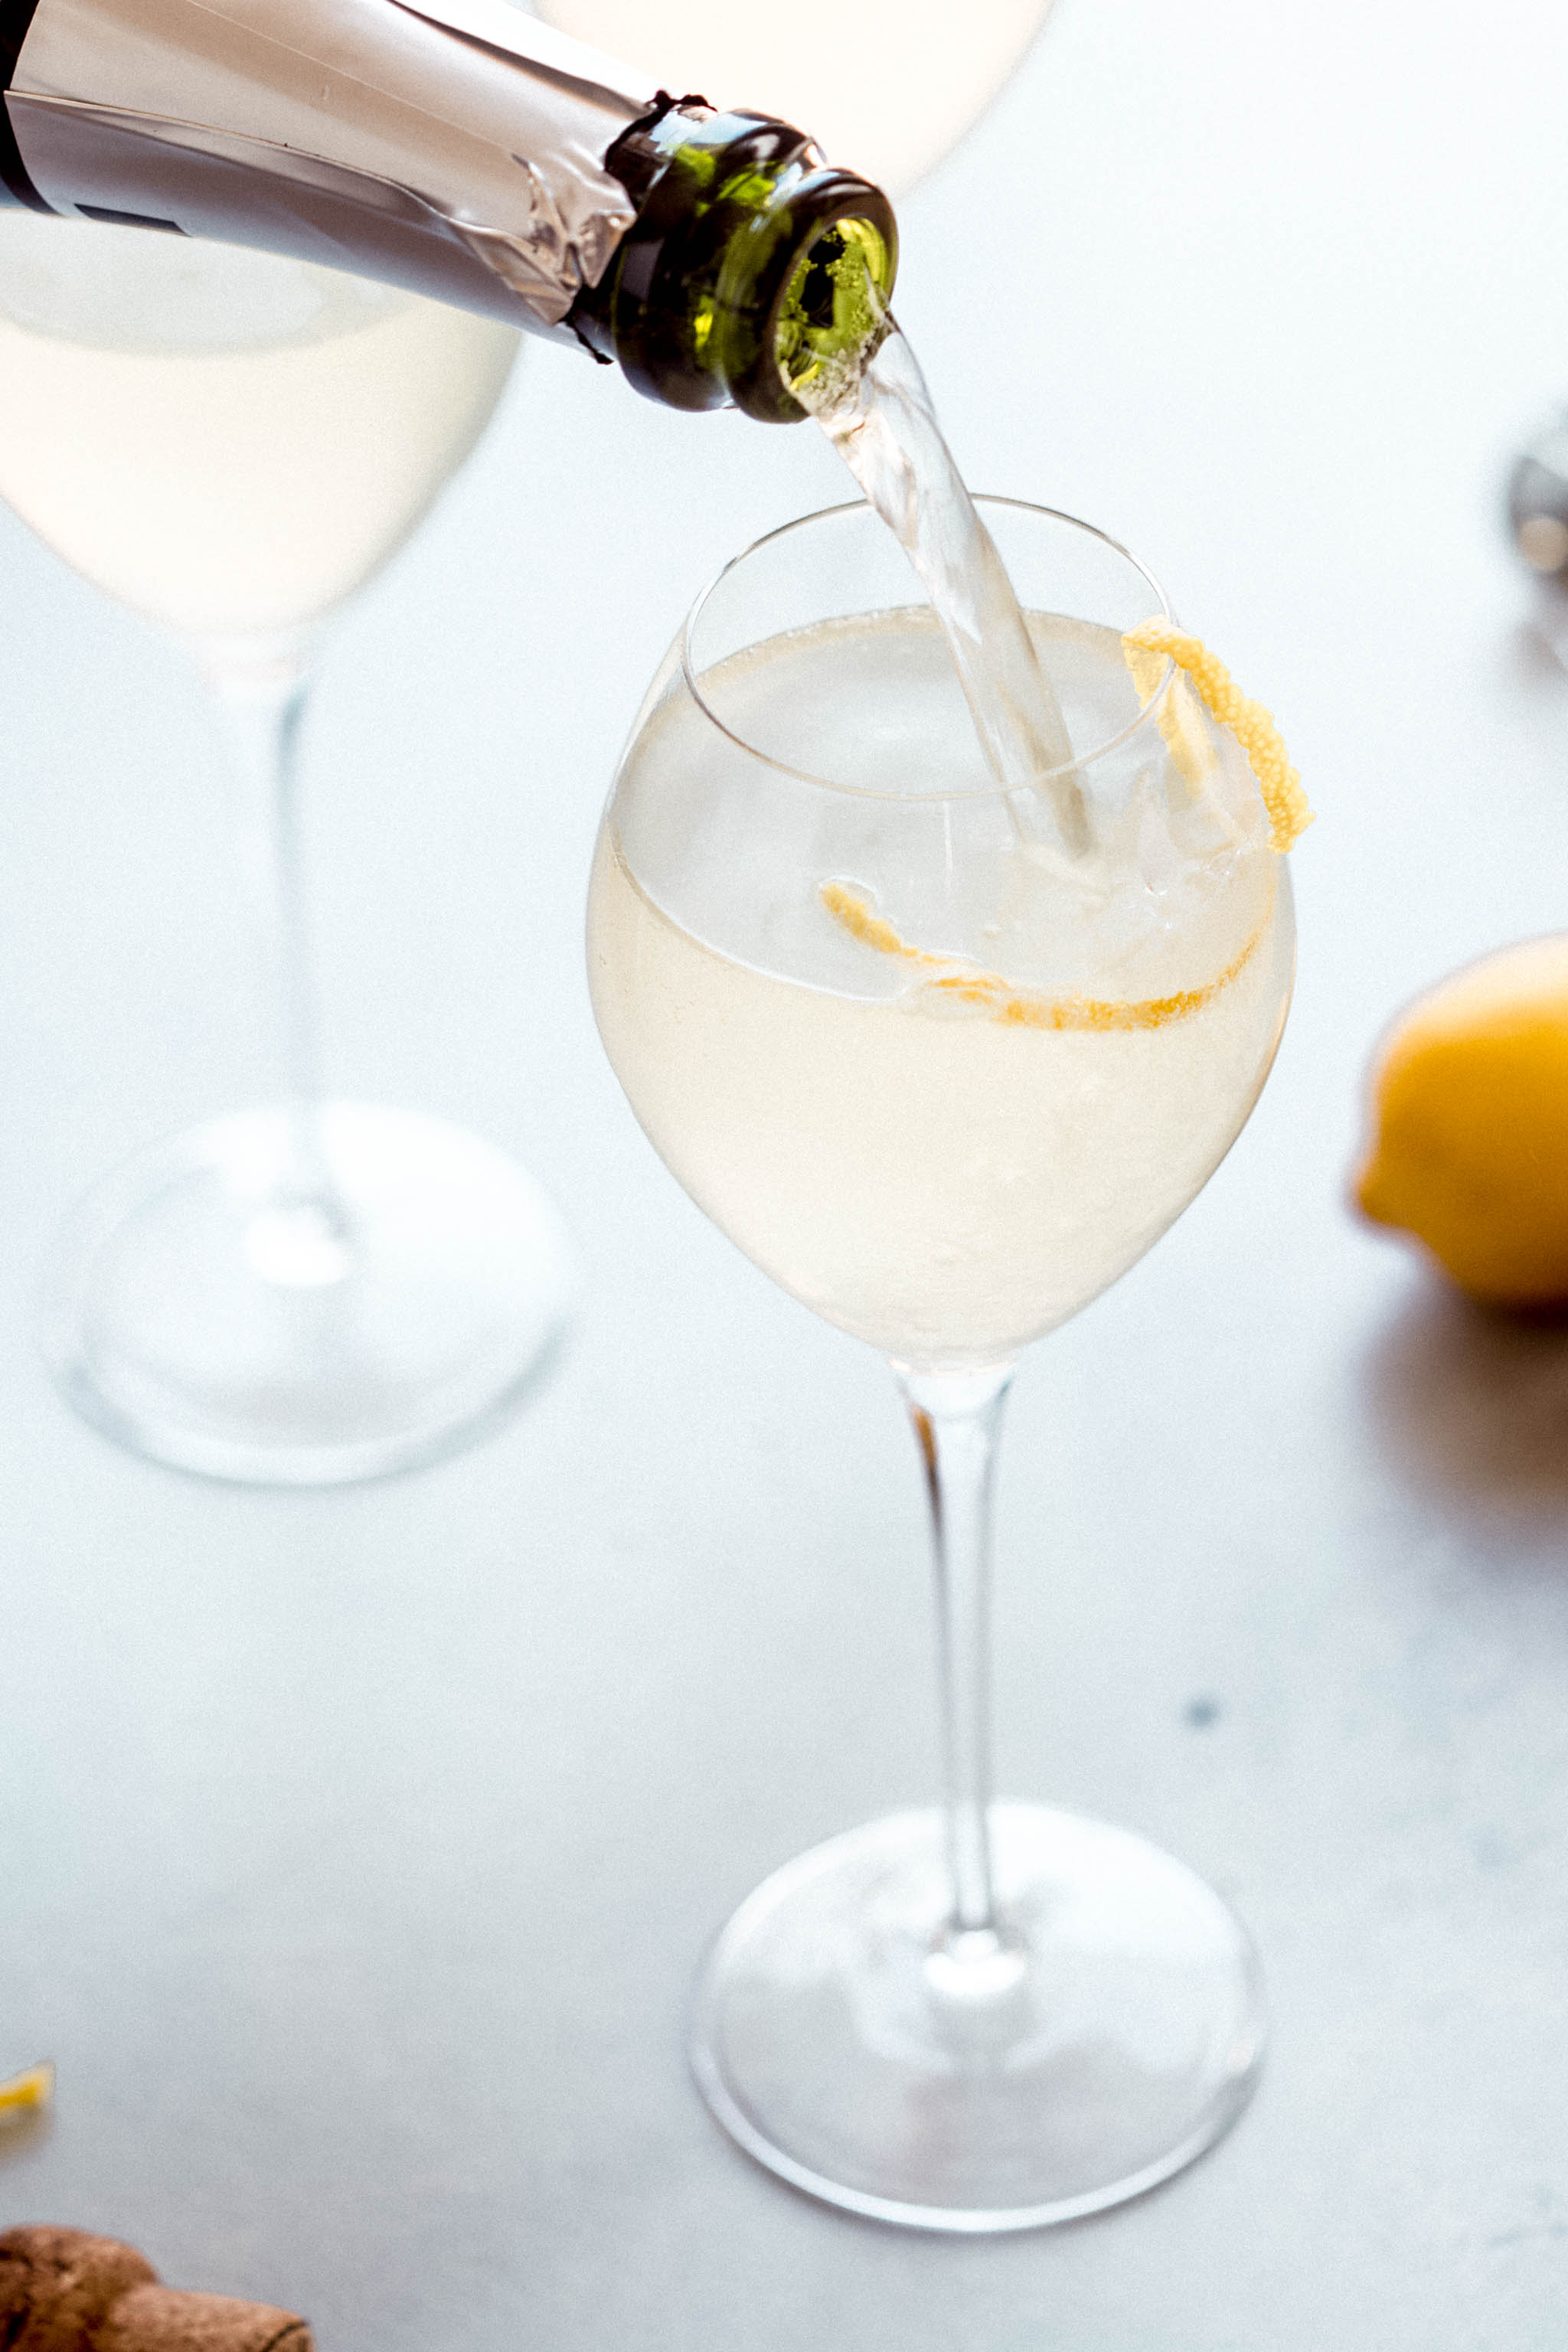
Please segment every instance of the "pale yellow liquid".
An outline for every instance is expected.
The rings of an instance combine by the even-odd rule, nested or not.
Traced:
[[[1186,1206],[1236,1137],[1267,1074],[1284,1018],[1293,968],[1293,931],[1283,863],[1255,841],[1231,859],[1225,886],[1147,954],[1171,982],[1154,997],[1142,985],[1058,999],[1027,988],[966,1004],[931,970],[847,940],[820,906],[821,874],[777,877],[776,916],[760,925],[754,961],[714,948],[655,903],[628,869],[613,825],[606,824],[595,860],[589,911],[589,969],[595,1014],[611,1063],[647,1134],[691,1197],[761,1268],[823,1317],[902,1360],[927,1368],[1002,1359],[1068,1318],[1122,1273]],[[1054,937],[1061,873],[1021,850],[1005,888],[1009,938]],[[777,644],[775,691],[786,705],[813,693],[813,632]],[[961,772],[973,766],[963,705],[952,698],[953,761]],[[877,724],[869,658],[865,694],[843,712],[845,729]],[[1128,1025],[1049,1027],[1060,1005],[1068,1023],[1103,1018]],[[843,624],[836,631],[835,684],[843,686]],[[813,952],[835,985],[812,984]],[[1192,1009],[1168,1010],[1171,990]]]
[[[318,618],[354,592],[409,534],[479,436],[504,384],[519,342],[513,329],[304,263],[141,230],[58,222],[14,211],[0,215],[0,493],[58,553],[110,594],[179,632],[201,639],[285,633]]]
[[[908,188],[963,136],[1000,89],[1046,16],[1048,0],[977,0],[962,8],[924,0],[791,0],[788,7],[768,8],[746,0],[668,0],[653,10],[642,0],[540,0],[539,13],[563,31],[643,67],[674,92],[702,92],[720,107],[746,106],[779,116],[814,137],[835,164],[855,168],[894,195]]]

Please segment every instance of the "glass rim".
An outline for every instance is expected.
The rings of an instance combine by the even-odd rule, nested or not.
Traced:
[[[816,788],[843,795],[904,803],[1002,799],[1079,772],[1122,746],[1156,716],[1176,674],[1176,664],[1167,655],[1158,683],[1126,726],[1097,746],[1051,768],[1038,771],[1026,785],[1008,788],[996,782],[944,792],[899,792],[821,777],[780,760],[739,736],[715,711],[701,692],[692,658],[691,637],[710,603],[731,572],[774,542],[836,517],[859,511],[875,516],[868,501],[859,498],[799,516],[759,536],[724,563],[698,593],[682,622],[679,640],[681,672],[688,692],[707,721],[750,757],[783,775]],[[1067,512],[1002,494],[972,492],[976,506],[1005,509],[1063,525],[1098,541],[1122,559],[1149,584],[1158,609],[1148,616],[1174,625],[1175,617],[1161,583],[1145,564],[1114,536]]]

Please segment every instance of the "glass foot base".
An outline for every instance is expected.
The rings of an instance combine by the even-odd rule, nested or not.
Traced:
[[[992,2234],[1091,2214],[1147,2190],[1193,2160],[1226,2131],[1251,2095],[1264,2042],[1260,1977],[1249,1937],[1227,1905],[1187,1867],[1131,1833],[1038,1806],[998,1805],[992,1813],[1000,1935],[951,1937],[943,1928],[949,1889],[941,1813],[904,1813],[834,1838],[773,1874],[738,1910],[718,1940],[695,1990],[690,2052],[698,2084],[717,2118],[747,2153],[798,2188],[858,2214],[926,2230]]]
[[[572,1253],[558,1216],[535,1183],[495,1148],[444,1122],[403,1110],[335,1103],[321,1109],[316,1135],[328,1181],[318,1197],[287,1192],[296,1131],[289,1111],[268,1108],[229,1116],[144,1151],[94,1190],[58,1238],[47,1277],[43,1340],[49,1365],[66,1398],[89,1422],[134,1453],[187,1470],[240,1482],[324,1486],[426,1463],[482,1432],[516,1400],[560,1331],[574,1286]]]

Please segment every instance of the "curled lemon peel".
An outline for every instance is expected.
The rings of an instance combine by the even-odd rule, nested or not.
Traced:
[[[927,966],[942,967],[952,961],[917,949],[903,940],[893,926],[874,913],[868,901],[838,882],[830,880],[820,885],[820,898],[829,912],[858,940],[879,951]]]
[[[1212,742],[1204,732],[1194,701],[1195,690],[1185,676],[1178,676],[1159,705],[1157,722],[1176,770],[1195,797],[1215,764]],[[1164,672],[1166,656],[1123,638],[1124,656],[1141,702],[1148,703],[1156,693]]]
[[[1261,943],[1269,919],[1266,917],[1229,965],[1212,981],[1197,988],[1140,1000],[1097,999],[1079,996],[1056,998],[1016,989],[1001,976],[957,958],[938,955],[906,943],[892,924],[875,913],[868,900],[837,880],[822,884],[818,892],[826,909],[856,939],[878,951],[942,974],[926,984],[940,1000],[981,1007],[1005,1024],[1049,1031],[1125,1031],[1154,1029],[1192,1015],[1213,1000],[1238,976]]]
[[[52,2100],[55,2080],[55,2069],[52,2062],[45,2061],[0,2084],[0,2116],[46,2106]]]
[[[1140,676],[1140,656],[1169,658],[1188,677],[1215,721],[1229,729],[1247,755],[1271,823],[1271,847],[1279,853],[1289,850],[1314,818],[1273,718],[1261,704],[1243,695],[1225,665],[1196,638],[1159,619],[1152,619],[1125,633],[1121,642],[1140,695],[1146,695],[1147,669]],[[1165,735],[1183,774],[1189,772],[1169,732]],[[1162,712],[1162,731],[1167,724]]]

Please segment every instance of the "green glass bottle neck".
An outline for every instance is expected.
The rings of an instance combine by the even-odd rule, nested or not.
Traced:
[[[806,413],[794,390],[837,359],[847,359],[873,335],[897,272],[897,232],[891,207],[880,191],[853,173],[829,168],[804,134],[774,120],[747,113],[710,115],[689,99],[624,133],[605,160],[638,204],[638,215],[598,286],[579,296],[571,321],[596,354],[617,362],[637,390],[669,405],[699,411],[731,403],[765,422],[795,422]]]

